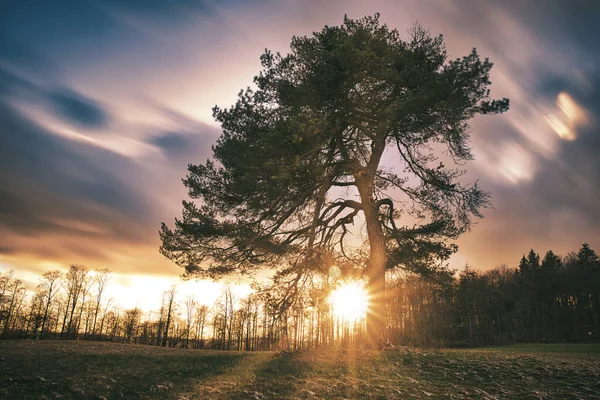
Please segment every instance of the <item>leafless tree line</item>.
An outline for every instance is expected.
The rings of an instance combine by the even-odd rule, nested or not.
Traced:
[[[45,272],[35,290],[27,290],[24,282],[16,277],[13,271],[0,272],[0,330],[2,339],[41,339],[96,340],[163,346],[236,350],[264,350],[299,349],[330,344],[339,341],[352,341],[350,332],[355,333],[364,328],[364,322],[351,324],[333,319],[332,308],[326,297],[326,288],[313,289],[312,295],[320,291],[320,297],[308,298],[308,292],[298,296],[291,307],[281,311],[277,297],[268,291],[251,294],[243,299],[237,295],[232,285],[225,285],[218,300],[210,306],[201,303],[192,296],[179,298],[176,285],[163,292],[160,309],[144,313],[140,308],[123,309],[113,298],[106,298],[105,291],[111,277],[108,269],[91,271],[83,265],[71,265],[66,273],[56,270]]]
[[[242,299],[231,285],[225,285],[219,298],[211,306],[202,304],[192,296],[181,297],[174,285],[162,294],[160,308],[144,313],[140,308],[124,309],[113,299],[104,295],[111,276],[108,269],[92,271],[81,265],[71,265],[66,273],[56,270],[44,273],[35,290],[27,290],[25,284],[10,271],[0,273],[0,336],[5,339],[47,339],[98,340],[161,346],[237,350],[294,350],[336,345],[352,346],[366,342],[365,321],[344,321],[334,314],[329,295],[336,282],[316,281],[298,291],[292,302],[282,303],[283,290],[260,288]],[[454,276],[449,275],[444,279],[425,279],[415,275],[398,273],[390,274],[386,294],[386,330],[389,343],[400,345],[431,346],[471,346],[522,341],[597,341],[600,330],[600,261],[597,254],[585,244],[578,253],[572,253],[562,258],[549,251],[542,259],[533,250],[521,259],[518,268],[510,268],[504,265],[485,272],[478,272],[468,267]]]

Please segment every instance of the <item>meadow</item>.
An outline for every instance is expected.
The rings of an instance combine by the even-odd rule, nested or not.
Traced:
[[[385,350],[350,350],[340,349],[294,352],[237,352],[182,349],[112,343],[76,341],[0,341],[0,399],[108,399],[129,398],[152,399],[352,399],[422,398],[427,399],[493,399],[498,398],[587,399],[600,397],[600,345],[563,345],[539,344],[477,349],[426,349],[400,348]]]

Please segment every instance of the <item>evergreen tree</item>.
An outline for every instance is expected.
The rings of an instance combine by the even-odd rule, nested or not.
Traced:
[[[267,266],[280,270],[280,283],[289,285],[288,294],[294,295],[304,278],[311,273],[325,273],[332,264],[354,261],[368,279],[372,302],[367,324],[375,341],[383,337],[385,270],[398,267],[423,274],[434,273],[457,248],[448,242],[469,228],[472,217],[480,217],[480,208],[488,203],[488,195],[475,184],[462,184],[459,179],[464,171],[451,166],[473,158],[469,143],[469,120],[477,114],[497,114],[508,110],[508,99],[492,100],[489,96],[491,61],[480,59],[475,49],[465,57],[448,61],[442,36],[434,37],[417,25],[406,39],[379,22],[379,15],[356,20],[345,18],[342,26],[326,27],[309,37],[293,37],[290,54],[284,56],[266,51],[261,58],[263,69],[254,80],[257,89],[241,91],[236,105],[229,109],[214,108],[214,115],[224,130],[213,150],[215,159],[200,165],[190,165],[185,184],[193,201],[184,201],[183,218],[176,220],[174,229],[161,225],[162,253],[185,269],[187,276],[218,277],[232,273],[248,273]],[[364,220],[369,251],[366,264],[355,259],[348,238],[352,224]],[[381,168],[381,158],[388,150],[402,167],[396,172]],[[451,160],[448,167],[433,148],[444,147]],[[406,202],[393,201],[391,193],[401,194]],[[410,221],[404,224],[400,217],[410,215]]]

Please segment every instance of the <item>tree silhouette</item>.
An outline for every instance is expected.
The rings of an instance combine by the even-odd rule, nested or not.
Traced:
[[[58,290],[59,281],[63,274],[58,270],[53,270],[47,272],[42,275],[42,281],[40,284],[40,288],[42,289],[45,298],[44,311],[42,318],[42,325],[39,333],[42,337],[44,335],[47,323],[48,315],[51,303],[53,298],[56,294]]]
[[[70,338],[143,344],[238,350],[293,350],[337,346],[349,347],[366,342],[365,321],[350,323],[339,318],[329,297],[331,284],[324,279],[300,288],[295,302],[282,313],[277,301],[286,288],[256,292],[244,298],[235,294],[232,286],[226,287],[212,306],[199,305],[190,297],[178,301],[173,287],[164,292],[160,310],[123,309],[112,299],[102,302],[99,326],[93,335],[93,320],[96,315],[97,298],[89,299],[81,316],[75,316],[72,331],[63,330],[61,324],[66,314],[68,323],[73,305],[73,296],[67,296],[74,285],[69,285],[70,277],[57,271],[48,271],[41,276],[40,283],[32,292],[12,271],[0,272],[0,339],[56,339],[65,337],[64,332],[70,332]],[[600,259],[590,245],[583,245],[579,252],[573,252],[562,258],[551,251],[546,252],[542,260],[534,250],[521,260],[521,268],[511,268],[505,265],[484,271],[467,266],[457,275],[446,281],[433,280],[399,269],[390,272],[386,281],[386,304],[387,310],[386,337],[392,344],[418,346],[473,346],[510,343],[515,341],[586,342],[600,342],[600,308],[598,304]],[[528,270],[534,284],[525,286]],[[83,299],[80,295],[76,309],[80,310]],[[82,268],[75,268],[80,273],[86,271]]]
[[[97,269],[95,274],[93,280],[95,287],[95,293],[96,297],[95,302],[94,314],[92,326],[92,336],[94,336],[96,331],[97,318],[100,308],[103,293],[108,282],[110,278],[110,269]]]
[[[176,219],[173,231],[163,223],[161,253],[185,269],[187,276],[219,277],[232,273],[247,273],[264,266],[283,270],[294,293],[300,279],[313,271],[324,272],[341,258],[352,259],[348,237],[351,224],[364,220],[370,251],[364,272],[368,279],[371,301],[368,323],[373,339],[381,339],[383,328],[385,270],[398,267],[421,273],[432,273],[457,247],[446,242],[464,231],[489,198],[477,185],[458,182],[464,171],[451,165],[472,159],[468,120],[478,114],[496,114],[508,110],[508,99],[490,100],[489,93],[491,62],[480,59],[475,49],[468,56],[448,62],[442,36],[434,37],[416,24],[406,39],[379,22],[379,15],[356,20],[345,18],[342,26],[326,27],[309,37],[293,37],[290,54],[284,56],[266,51],[261,58],[263,69],[254,79],[257,89],[241,91],[236,105],[229,109],[214,108],[214,115],[224,130],[213,150],[215,159],[200,165],[191,165],[185,182],[192,200],[183,203],[183,219]],[[387,149],[401,167],[399,173],[382,167],[381,161]],[[404,200],[395,202],[392,192]]]
[[[175,297],[177,293],[177,289],[176,285],[172,285],[164,294],[166,301],[166,319],[163,338],[162,339],[162,346],[165,347],[167,346],[169,338],[169,330],[171,323],[174,309],[176,308]]]

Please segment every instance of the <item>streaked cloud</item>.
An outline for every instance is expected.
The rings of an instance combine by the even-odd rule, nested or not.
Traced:
[[[511,98],[511,111],[502,117],[487,117],[474,120],[472,140],[477,160],[468,167],[468,178],[481,179],[481,185],[492,192],[494,208],[486,211],[486,217],[459,241],[462,250],[453,262],[457,266],[465,261],[484,269],[502,261],[513,264],[533,245],[539,252],[549,248],[563,254],[585,240],[599,248],[600,193],[600,138],[597,118],[600,113],[599,51],[596,42],[600,28],[592,16],[600,14],[600,3],[582,0],[574,4],[560,1],[534,2],[476,0],[422,1],[259,1],[112,1],[11,2],[0,15],[0,259],[3,268],[11,266],[25,273],[43,271],[50,266],[84,262],[92,267],[108,267],[123,275],[177,275],[178,269],[158,255],[158,224],[180,214],[180,202],[186,194],[181,182],[187,164],[205,161],[220,131],[211,118],[211,106],[233,104],[239,90],[249,85],[260,66],[258,57],[265,48],[286,52],[292,35],[307,35],[327,24],[340,24],[345,13],[354,18],[381,11],[383,21],[403,32],[417,19],[436,33],[444,33],[451,58],[463,55],[473,47],[494,62],[492,96]],[[136,284],[134,278],[122,280],[124,286]]]
[[[108,114],[102,107],[102,106],[93,100],[71,90],[61,89],[48,93],[48,98],[52,103],[55,113],[74,123],[85,127],[94,128],[100,128],[107,124],[109,119]]]

